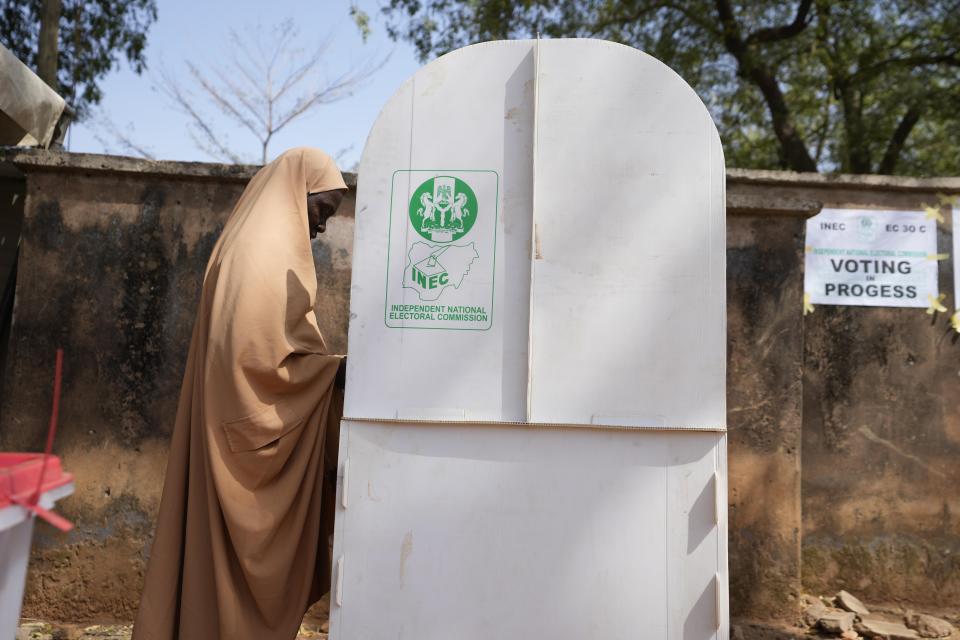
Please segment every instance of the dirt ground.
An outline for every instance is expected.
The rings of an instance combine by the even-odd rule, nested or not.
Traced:
[[[132,624],[71,624],[29,620],[24,620],[15,640],[130,640]],[[803,625],[799,619],[794,622],[784,621],[780,622],[745,619],[733,619],[729,638],[733,640],[794,640],[839,639],[839,635],[822,633]],[[296,640],[327,640],[327,621],[329,610],[329,598],[325,597],[307,612]],[[896,603],[871,604],[871,611],[879,618],[893,622],[901,620],[908,608]],[[931,609],[926,612],[945,618],[955,624],[960,623],[960,614],[950,609]],[[960,640],[960,634],[955,634],[941,640]]]
[[[46,621],[23,619],[15,640],[131,640],[132,624],[83,624],[55,623]],[[310,609],[305,616],[296,640],[327,640],[326,625],[329,609],[329,598],[325,597]]]
[[[96,625],[80,626],[55,624],[33,621],[24,621],[19,630],[15,640],[129,640],[131,636],[132,626],[128,625]],[[304,623],[296,640],[326,640],[329,636]]]

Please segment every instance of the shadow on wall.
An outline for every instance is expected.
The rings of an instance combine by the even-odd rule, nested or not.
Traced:
[[[0,165],[0,293],[0,354],[0,372],[4,371],[6,366],[8,347],[13,318],[14,300],[26,188],[25,180],[18,177],[7,177],[5,173],[19,173],[11,167]],[[3,393],[2,381],[0,381],[0,398]]]

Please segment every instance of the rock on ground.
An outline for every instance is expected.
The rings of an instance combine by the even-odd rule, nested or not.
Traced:
[[[829,611],[823,603],[819,601],[812,601],[803,611],[801,615],[803,623],[808,626],[815,626],[822,616],[826,615]]]
[[[925,614],[910,612],[905,617],[905,622],[908,627],[916,631],[920,637],[927,638],[945,638],[951,636],[954,631],[954,627],[948,621]]]
[[[871,613],[862,602],[844,589],[837,593],[836,599],[837,605],[841,608],[859,615],[868,615]]]
[[[855,613],[842,611],[829,611],[819,618],[818,625],[825,631],[836,634],[840,634],[853,628],[855,617]]]
[[[883,640],[914,640],[919,638],[916,632],[899,623],[889,622],[867,616],[860,619],[856,626],[857,631],[868,638],[877,638]]]

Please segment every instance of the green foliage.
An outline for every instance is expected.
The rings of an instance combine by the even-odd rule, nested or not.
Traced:
[[[960,155],[955,150],[960,130],[960,0],[608,0],[387,0],[388,33],[414,44],[422,60],[476,41],[533,36],[604,38],[640,48],[670,65],[695,88],[716,118],[729,164],[736,166],[863,173],[960,174]]]
[[[59,92],[82,118],[103,97],[98,82],[119,63],[120,56],[125,57],[135,72],[140,73],[146,68],[144,51],[148,29],[156,19],[156,0],[63,0],[59,31],[58,75]],[[0,41],[28,66],[36,69],[42,0],[0,0]]]
[[[366,43],[371,35],[372,31],[370,24],[370,17],[368,13],[357,6],[358,5],[352,4],[349,10],[349,14],[360,34],[363,42]]]

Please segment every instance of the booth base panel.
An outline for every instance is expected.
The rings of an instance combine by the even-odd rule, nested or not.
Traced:
[[[727,638],[726,495],[726,434],[710,432],[528,428],[513,426],[387,423],[346,420],[342,423],[330,636],[333,640],[490,640],[668,639],[701,640]]]

